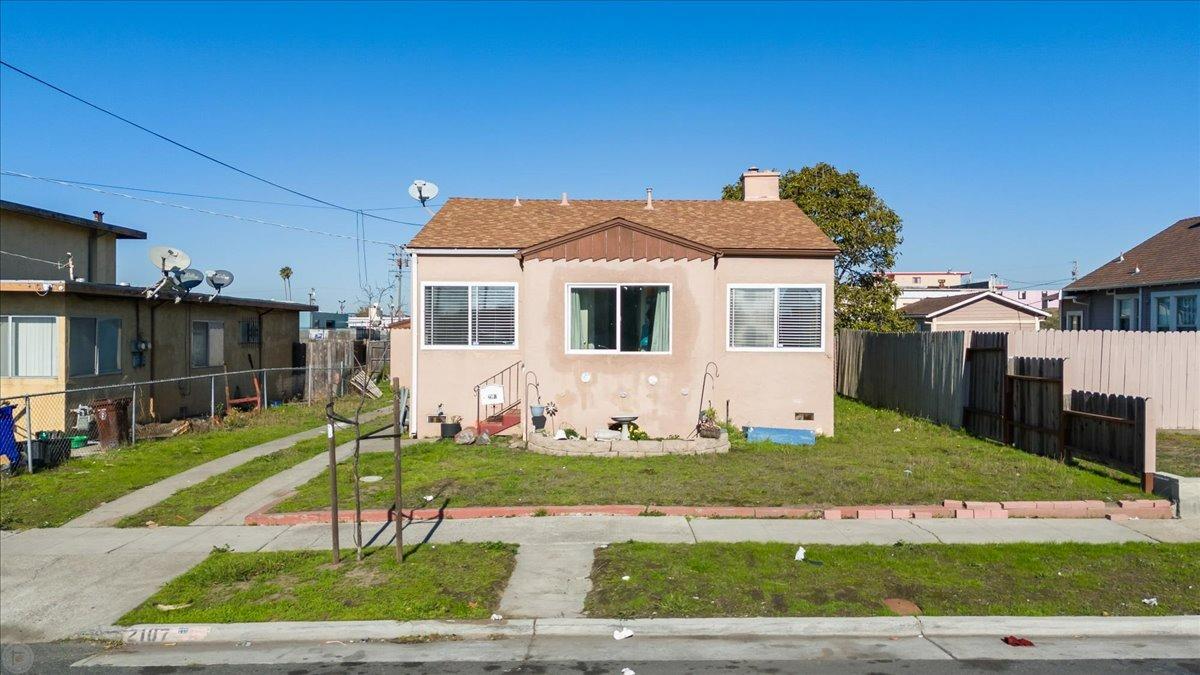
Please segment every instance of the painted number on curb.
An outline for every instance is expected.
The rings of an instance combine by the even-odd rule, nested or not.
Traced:
[[[209,627],[168,626],[168,627],[134,628],[125,630],[123,638],[124,642],[145,643],[160,643],[204,640],[209,632]]]

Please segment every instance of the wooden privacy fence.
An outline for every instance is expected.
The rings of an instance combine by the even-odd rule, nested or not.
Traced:
[[[1155,464],[1155,417],[1152,403],[1148,398],[1071,390],[1069,358],[1010,357],[1010,333],[957,332],[898,334],[840,331],[838,349],[838,391],[842,395],[964,429],[974,435],[1062,461],[1078,456],[1139,475],[1146,490],[1152,489]]]
[[[1078,331],[1047,331],[1010,332],[1007,338],[1009,356],[1054,357],[1066,359],[1065,376],[1074,387],[1093,392],[1114,392],[1148,398],[1158,426],[1165,429],[1200,429],[1200,332]]]
[[[837,389],[840,394],[863,401],[875,406],[888,408],[956,427],[961,426],[963,409],[963,332],[897,333],[880,333],[852,330],[840,330],[837,348]]]

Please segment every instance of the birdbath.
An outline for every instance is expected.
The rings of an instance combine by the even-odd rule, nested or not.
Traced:
[[[612,416],[611,418],[613,421],[621,424],[623,440],[629,440],[629,424],[639,418],[635,415],[623,415],[621,416]]]

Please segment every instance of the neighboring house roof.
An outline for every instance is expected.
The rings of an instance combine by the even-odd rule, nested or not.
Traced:
[[[145,300],[144,287],[88,282],[53,280],[1,280],[0,285],[0,292],[13,292],[36,293],[43,296],[47,293],[64,293],[110,297],[139,298]],[[265,309],[277,309],[299,311],[316,311],[319,307],[302,303],[228,296],[224,295],[215,296],[193,293],[185,297],[185,302],[250,307]],[[159,297],[155,302],[172,302],[172,297]],[[43,290],[49,285],[49,290]]]
[[[0,210],[9,211],[60,222],[85,228],[112,233],[119,239],[147,239],[147,232],[90,219],[84,218],[5,200],[0,200]]]
[[[990,292],[980,292],[969,294],[959,294],[923,299],[905,306],[899,309],[901,313],[910,318],[921,319],[932,319],[960,308],[987,299],[1009,306],[1036,316],[1047,317],[1049,313],[1019,301]]]
[[[793,201],[673,200],[654,200],[652,210],[641,200],[570,200],[567,206],[556,200],[521,200],[495,199],[451,198],[409,243],[411,248],[457,248],[522,249],[560,238],[615,219],[621,219],[684,240],[727,253],[771,250],[833,255],[838,248]]]
[[[1069,291],[1133,287],[1200,281],[1200,217],[1191,217],[1179,221],[1090,273],[1067,286],[1064,290]]]

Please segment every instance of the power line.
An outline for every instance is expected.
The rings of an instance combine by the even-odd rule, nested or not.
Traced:
[[[47,182],[103,194],[111,195],[142,202],[164,206],[247,222],[251,222],[285,229],[349,240],[395,247],[401,245],[394,242],[368,239],[342,234],[328,232],[305,227],[281,223],[250,217],[236,215],[185,205],[121,193],[62,180],[36,176],[7,170],[0,170],[0,175],[14,176]]]
[[[145,132],[186,151],[250,178],[300,197],[337,209],[349,212],[357,212],[357,210],[318,198],[312,195],[296,190],[249,172],[153,130],[72,93],[9,63],[0,58],[0,64],[28,78],[60,93],[93,109]],[[422,224],[397,220],[369,213],[365,216],[390,222],[421,227]]]
[[[66,268],[69,264],[68,262],[50,261],[12,252],[0,250],[0,254],[2,254],[25,259],[37,262],[48,264],[60,269]]]

